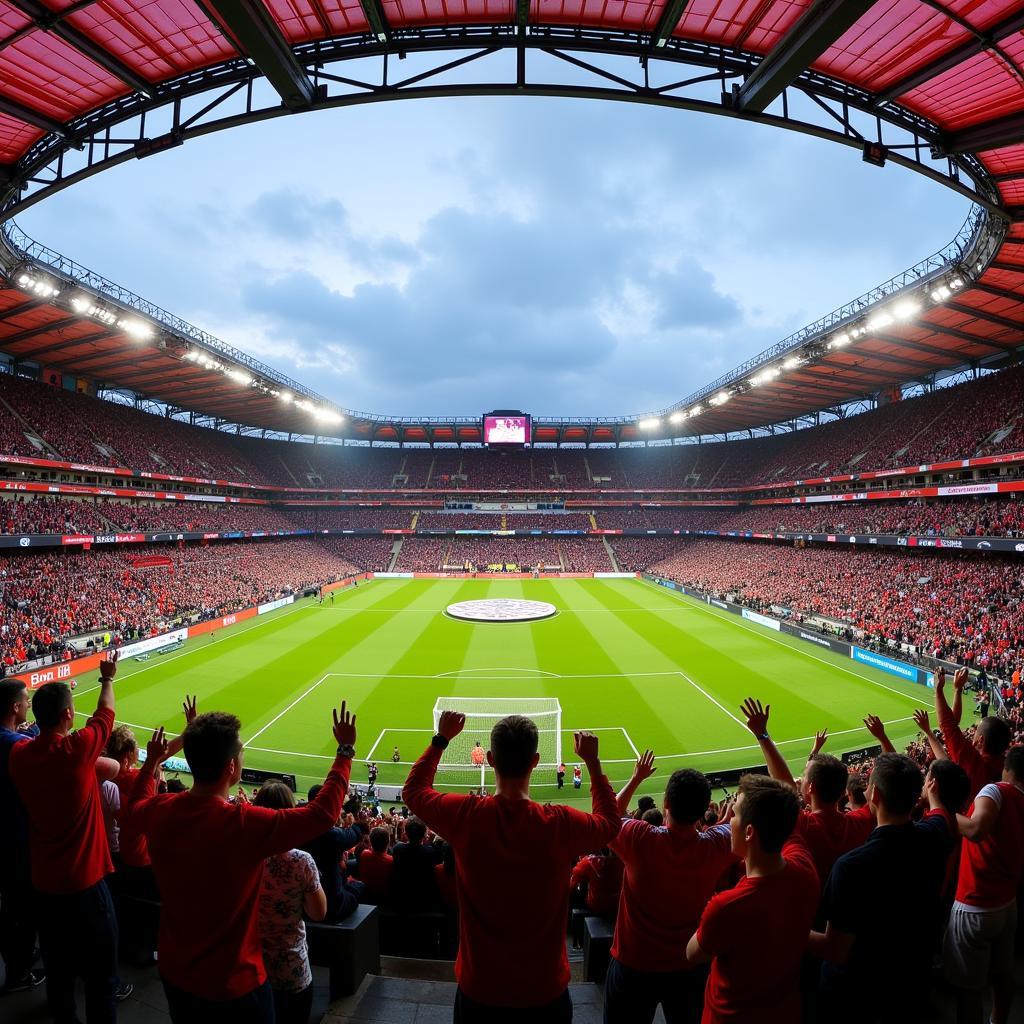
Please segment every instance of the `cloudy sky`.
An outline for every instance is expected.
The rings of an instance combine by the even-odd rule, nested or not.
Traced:
[[[640,414],[675,402],[734,365],[948,243],[968,211],[967,201],[909,172],[865,166],[855,151],[789,133],[722,118],[610,103],[522,98],[397,103],[284,118],[210,137],[142,162],[129,162],[49,200],[18,218],[24,230],[352,409],[394,414],[476,414],[493,407],[517,407],[542,415]]]

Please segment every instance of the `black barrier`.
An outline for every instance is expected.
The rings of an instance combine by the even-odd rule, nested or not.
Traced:
[[[882,748],[880,744],[875,744],[869,746],[846,752],[841,755],[841,761],[847,765],[853,763],[871,759],[878,756],[882,752]]]
[[[271,772],[250,768],[243,768],[241,774],[241,782],[252,785],[260,785],[268,781],[280,781],[285,783],[294,793],[297,789],[297,783],[296,776],[292,774]]]
[[[839,654],[846,657],[850,657],[851,645],[843,640],[822,635],[804,625],[785,620],[781,621],[781,632],[793,636],[819,647]]]
[[[762,765],[704,773],[713,789],[727,789],[736,786],[743,775],[748,774],[768,775],[767,765]]]

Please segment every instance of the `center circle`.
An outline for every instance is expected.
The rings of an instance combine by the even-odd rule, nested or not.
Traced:
[[[454,603],[447,607],[446,614],[450,617],[467,621],[482,622],[524,622],[538,620],[550,617],[558,613],[555,605],[546,602],[518,599],[499,598],[466,601]]]

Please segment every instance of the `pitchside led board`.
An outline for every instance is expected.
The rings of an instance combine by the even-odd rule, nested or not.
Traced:
[[[531,417],[518,411],[496,411],[483,416],[483,441],[486,446],[501,448],[522,447],[531,443]]]

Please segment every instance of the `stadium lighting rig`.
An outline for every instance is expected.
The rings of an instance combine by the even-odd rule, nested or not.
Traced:
[[[154,337],[156,333],[154,326],[141,318],[123,315],[115,308],[109,307],[96,298],[81,290],[72,295],[68,304],[73,312],[103,324],[123,331],[135,340],[145,341]],[[15,279],[16,284],[24,291],[47,300],[55,300],[61,297],[64,292],[60,282],[53,279],[48,276],[23,270]]]
[[[895,324],[904,324],[913,321],[927,309],[940,306],[969,284],[969,275],[957,268],[938,280],[932,280],[926,285],[863,314],[829,335],[819,336],[796,351],[791,352],[779,363],[761,367],[748,378],[735,382],[707,399],[707,405],[717,408],[729,401],[732,397],[763,386],[783,375],[825,358],[829,353],[847,346],[861,338]],[[698,403],[686,411],[677,408],[667,416],[668,423],[677,424],[700,415],[705,409]],[[663,422],[655,416],[651,416],[638,421],[637,426],[643,430],[656,429]]]
[[[22,273],[17,279],[18,286],[26,291],[37,295],[43,298],[57,298],[61,293],[60,287],[47,278]]]

